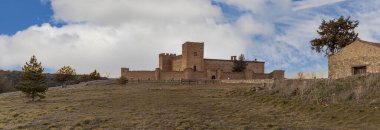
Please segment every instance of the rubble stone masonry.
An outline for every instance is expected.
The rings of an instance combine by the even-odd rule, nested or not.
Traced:
[[[334,79],[343,78],[349,76],[351,76],[357,74],[356,71],[360,71],[359,75],[360,74],[371,73],[379,73],[380,71],[380,44],[378,43],[369,42],[358,39],[349,45],[344,48],[339,52],[334,55],[328,57],[328,62],[329,70],[328,74],[329,78]],[[356,70],[356,69],[360,69],[361,70]]]

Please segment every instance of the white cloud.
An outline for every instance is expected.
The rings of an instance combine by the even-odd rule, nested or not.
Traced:
[[[301,1],[294,2],[294,3],[293,7],[294,6],[293,10],[298,11],[296,10],[301,10],[305,9],[314,8],[327,5],[332,4],[333,4],[344,1],[346,0],[303,0]]]
[[[290,0],[217,0],[215,1],[222,2],[228,5],[237,7],[239,10],[244,11],[248,11],[256,17],[254,18],[260,17],[260,19],[265,20],[272,20],[274,19],[288,14],[291,13],[292,1]]]
[[[357,29],[356,32],[358,32],[360,38],[365,40],[370,41],[380,42],[380,30],[376,27],[380,25],[380,10],[369,13],[363,13],[358,15],[357,17],[359,20],[359,24]]]
[[[239,31],[246,35],[273,35],[275,31],[274,26],[272,23],[266,22],[261,22],[257,21],[250,15],[246,15],[248,14],[241,16],[234,24],[234,26],[236,26],[238,31]]]
[[[339,15],[350,16],[354,19],[361,20],[357,31],[363,39],[373,41],[380,40],[380,33],[376,28],[380,23],[378,16],[380,2],[373,0],[367,2],[335,0],[306,0],[294,2],[287,0],[215,0],[234,7],[243,12],[233,23],[225,23],[225,19],[220,7],[211,4],[211,0],[162,0],[158,1],[146,0],[115,0],[111,1],[101,0],[51,0],[55,20],[66,22],[69,24],[59,28],[53,27],[47,23],[41,26],[33,26],[12,36],[0,35],[0,66],[5,69],[23,65],[34,53],[45,67],[56,68],[66,65],[71,65],[81,73],[88,73],[94,69],[98,69],[104,74],[110,71],[113,77],[119,76],[120,67],[128,67],[133,70],[140,69],[153,69],[158,66],[158,53],[167,52],[181,53],[181,44],[186,41],[205,41],[205,57],[228,59],[228,56],[246,52],[246,56],[251,59],[256,58],[266,61],[266,72],[275,69],[285,69],[290,76],[300,70],[309,71],[314,71],[325,74],[327,61],[324,57],[311,51],[309,41],[316,36],[316,30],[322,19],[330,19]]]
[[[223,18],[222,13],[219,8],[211,5],[211,1],[201,0],[179,0],[174,2],[164,1],[159,2],[143,0],[139,1],[96,1],[84,0],[80,1],[74,0],[51,0],[55,14],[54,18],[70,23],[60,28],[54,27],[48,24],[44,24],[41,26],[33,26],[12,36],[0,36],[0,66],[5,69],[19,66],[28,61],[31,56],[35,54],[45,67],[56,68],[66,65],[70,65],[77,69],[78,73],[88,73],[97,68],[103,74],[110,73],[114,78],[120,75],[120,67],[128,67],[134,70],[152,70],[158,66],[158,54],[164,52],[171,52],[180,53],[181,44],[186,41],[198,41],[205,42],[205,56],[209,58],[222,58],[227,59],[231,55],[235,55],[244,52],[247,45],[250,41],[237,33],[233,26],[226,24],[217,24],[217,22]]]
[[[249,10],[255,12],[260,12],[265,9],[265,4],[266,6],[265,0],[217,0],[217,1],[226,3],[227,4],[239,7],[239,9],[245,11],[245,10]]]
[[[216,19],[221,18],[222,14],[219,7],[211,5],[211,0],[153,0],[116,0],[112,1],[102,0],[52,0],[52,6],[55,12],[54,17],[56,19],[71,23],[83,22],[87,22],[101,24],[109,24],[113,25],[128,22],[149,22],[153,23],[180,22],[186,22],[190,23],[195,22],[202,22],[206,19]]]

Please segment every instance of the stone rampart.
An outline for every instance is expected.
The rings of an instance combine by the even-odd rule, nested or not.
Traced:
[[[184,75],[185,74],[181,71],[161,71],[160,74],[160,78],[158,79],[163,80],[180,80],[185,78]]]
[[[274,80],[272,79],[253,79],[249,80],[221,80],[221,83],[243,83],[256,84],[267,83],[269,84],[274,82]]]

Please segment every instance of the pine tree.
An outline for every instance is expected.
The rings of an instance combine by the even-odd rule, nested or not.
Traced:
[[[91,80],[97,80],[101,79],[101,77],[99,73],[98,74],[97,70],[95,70],[91,73],[90,74],[89,76]]]
[[[241,54],[238,59],[239,60],[236,60],[234,61],[233,72],[241,72],[245,70],[248,64],[247,63],[245,60],[245,56],[242,54]]]
[[[63,88],[64,86],[65,88],[67,81],[69,81],[74,79],[76,74],[75,69],[74,69],[69,66],[65,66],[61,68],[57,71],[57,72],[55,77],[56,81],[60,82]]]
[[[16,89],[22,91],[26,96],[27,97],[32,99],[33,102],[37,96],[40,99],[45,98],[44,94],[45,94],[48,89],[49,88],[45,85],[45,81],[46,77],[43,74],[44,69],[41,64],[41,63],[42,62],[38,63],[36,57],[33,55],[30,60],[28,64],[28,62],[24,65],[22,73],[22,79],[20,83],[16,85]]]
[[[327,22],[327,21],[323,20],[317,31],[318,35],[319,34],[320,38],[316,38],[311,41],[310,42],[312,46],[312,49],[319,53],[324,53],[326,57],[327,56],[333,55],[340,51],[343,48],[351,43],[357,39],[359,33],[355,33],[354,29],[358,26],[359,22],[360,21],[354,21],[350,20],[350,17],[346,18],[345,19],[342,15],[339,19],[334,19]]]

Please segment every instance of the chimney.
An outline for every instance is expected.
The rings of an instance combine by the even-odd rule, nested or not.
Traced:
[[[231,60],[233,61],[237,59],[235,58],[238,56],[231,56]]]

